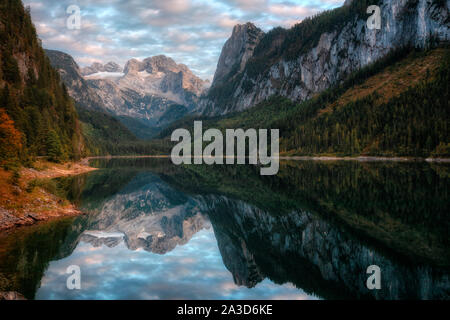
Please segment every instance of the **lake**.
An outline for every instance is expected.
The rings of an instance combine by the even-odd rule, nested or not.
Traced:
[[[86,214],[75,218],[67,218],[20,229],[0,236],[0,291],[18,291],[30,299],[449,299],[450,295],[450,227],[449,193],[450,165],[409,162],[305,161],[282,161],[277,176],[259,176],[259,167],[248,165],[222,166],[174,166],[169,159],[131,158],[91,160],[91,165],[101,169],[78,176],[55,179],[51,182],[57,194],[76,204]],[[66,285],[68,266],[80,266],[81,276],[81,290],[69,290]],[[369,290],[366,285],[368,277],[367,268],[372,265],[380,266],[381,289]]]

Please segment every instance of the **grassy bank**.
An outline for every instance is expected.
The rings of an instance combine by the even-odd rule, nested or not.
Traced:
[[[40,221],[45,221],[56,218],[66,216],[73,216],[81,214],[75,207],[53,192],[51,179],[62,176],[75,175],[95,170],[84,163],[80,163],[70,162],[62,164],[57,164],[41,160],[33,164],[32,168],[22,168],[15,170],[0,169],[0,230],[4,230],[26,225],[34,224]]]

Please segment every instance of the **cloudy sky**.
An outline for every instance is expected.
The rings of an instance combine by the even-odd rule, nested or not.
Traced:
[[[71,54],[81,67],[97,61],[102,62],[114,61],[122,65],[131,58],[142,59],[151,56],[162,54],[172,57],[177,63],[184,63],[202,78],[212,79],[223,44],[230,35],[234,25],[251,21],[266,32],[276,26],[289,27],[305,18],[321,11],[342,5],[345,0],[292,0],[288,1],[278,0],[24,0],[24,4],[30,6],[33,20],[45,48],[60,50]],[[69,5],[77,5],[81,12],[81,28],[77,30],[69,30],[65,24],[70,15],[66,12]]]

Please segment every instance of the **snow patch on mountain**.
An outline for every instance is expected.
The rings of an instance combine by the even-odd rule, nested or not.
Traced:
[[[120,78],[124,76],[124,73],[120,72],[98,72],[83,77],[86,79],[116,79]]]

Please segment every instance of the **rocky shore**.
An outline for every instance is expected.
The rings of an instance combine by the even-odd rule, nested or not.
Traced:
[[[12,172],[0,168],[0,232],[22,226],[35,224],[39,222],[67,216],[74,216],[82,214],[75,206],[45,190],[45,189],[39,186],[33,186],[33,182],[43,179],[50,179],[64,176],[81,174],[92,171],[97,169],[88,166],[85,162],[58,164],[51,163],[43,161],[37,161],[32,168],[22,168],[19,172],[19,176],[14,182]]]

